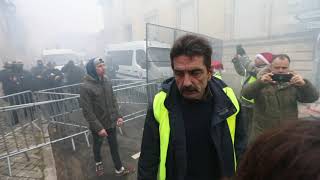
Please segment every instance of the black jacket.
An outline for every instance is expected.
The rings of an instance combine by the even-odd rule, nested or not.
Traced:
[[[81,68],[71,63],[67,63],[61,70],[61,72],[65,74],[66,82],[66,84],[73,84],[80,83],[85,74],[85,71]]]
[[[88,121],[90,130],[96,133],[103,129],[115,128],[116,124],[117,119],[121,117],[119,113],[118,102],[117,104],[116,96],[114,95],[111,82],[106,78],[99,80],[97,73],[96,75],[95,67],[92,60],[87,65],[87,74],[84,79],[83,83],[80,87],[80,105],[82,109],[84,117]]]
[[[226,118],[235,113],[236,109],[231,101],[223,91],[222,89],[227,86],[220,80],[214,77],[208,82],[209,89],[213,97],[214,111],[212,115],[211,128],[211,137],[214,143],[217,153],[219,159],[220,173],[222,177],[230,177],[234,175],[234,158],[232,143],[230,134]],[[182,119],[181,102],[177,87],[175,81],[172,79],[167,79],[162,86],[162,90],[167,93],[167,97],[164,103],[169,112],[170,128],[170,136],[167,154],[166,165],[166,180],[183,180],[186,173],[187,161],[186,144],[184,122]],[[160,160],[159,125],[157,121],[155,120],[152,107],[150,107],[146,117],[142,141],[140,158],[138,165],[138,180],[156,180]],[[237,116],[236,125],[236,130],[235,145],[237,160],[245,150],[246,146],[246,135],[244,129],[240,111]]]

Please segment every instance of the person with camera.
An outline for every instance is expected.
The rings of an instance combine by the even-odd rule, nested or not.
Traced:
[[[253,121],[250,142],[251,142],[264,131],[278,126],[284,122],[298,120],[298,109],[297,102],[306,103],[311,103],[317,100],[319,96],[319,94],[315,87],[309,81],[305,79],[299,74],[291,70],[290,69],[290,56],[284,54],[274,56],[271,64],[260,71],[255,82],[244,86],[242,90],[242,96],[248,99],[253,99],[255,100],[253,112]]]
[[[244,80],[242,82],[242,87],[243,87],[248,84],[255,82],[257,78],[257,74],[266,66],[270,64],[272,60],[273,54],[269,52],[266,52],[260,53],[256,55],[254,61],[250,60],[246,53],[246,52],[242,46],[243,45],[237,45],[236,50],[236,54],[234,58],[233,57],[232,62],[236,71],[240,76],[244,76]],[[246,121],[246,129],[249,140],[250,138],[250,134],[252,126],[252,119],[253,113],[254,99],[248,99],[243,96],[241,96],[240,100],[242,107],[243,113],[243,117]]]

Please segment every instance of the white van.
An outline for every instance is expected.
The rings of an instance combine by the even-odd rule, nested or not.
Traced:
[[[56,66],[54,67],[60,70],[61,70],[64,65],[68,63],[68,61],[73,60],[76,65],[80,64],[80,62],[84,60],[84,54],[79,53],[74,51],[70,49],[47,49],[42,51],[42,58],[44,61],[44,63],[48,63],[50,62],[55,64]]]
[[[135,41],[123,43],[113,44],[108,45],[105,51],[107,57],[111,59],[113,64],[117,66],[117,74],[124,78],[129,77],[133,78],[146,79],[146,69],[148,69],[148,80],[152,80],[161,78],[172,77],[172,72],[170,64],[170,45],[168,44],[153,41],[149,42],[148,47],[148,55],[149,53],[148,62],[149,66],[146,68],[146,41]]]

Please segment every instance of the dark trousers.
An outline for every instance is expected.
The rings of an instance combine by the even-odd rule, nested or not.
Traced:
[[[110,149],[111,154],[115,169],[120,170],[122,166],[122,164],[120,158],[118,149],[118,145],[116,133],[116,128],[106,129],[108,135],[107,138]],[[93,132],[92,131],[93,141],[93,150],[95,162],[100,162],[102,161],[101,154],[101,148],[104,138]]]
[[[251,107],[242,106],[243,116],[244,121],[245,119],[245,126],[247,134],[248,142],[250,143],[252,139],[251,135],[252,133],[252,127],[253,129],[252,125],[253,121],[252,123],[253,117],[253,108]]]

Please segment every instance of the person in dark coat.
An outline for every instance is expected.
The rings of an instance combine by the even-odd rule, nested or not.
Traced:
[[[235,173],[236,165],[240,158],[246,147],[246,136],[241,115],[240,105],[232,89],[225,84],[222,80],[212,76],[211,62],[212,48],[207,40],[197,35],[185,35],[175,41],[170,53],[171,66],[174,73],[174,77],[168,79],[163,82],[161,89],[155,96],[152,104],[149,106],[145,122],[141,148],[141,152],[138,165],[138,180],[223,180],[231,178]]]
[[[64,76],[66,80],[66,84],[70,85],[71,84],[76,84],[81,82],[82,78],[83,78],[85,73],[83,69],[75,65],[73,61],[71,59],[61,70],[62,73],[64,73]]]
[[[30,72],[23,69],[23,63],[20,61],[15,61],[7,65],[7,67],[5,67],[5,70],[1,72],[1,80],[2,82],[5,95],[7,95],[21,92],[29,90],[31,90],[32,86],[32,77]],[[33,102],[32,95],[30,91],[29,93],[25,93],[8,97],[8,102],[12,105],[17,105],[29,103]],[[13,124],[17,124],[19,122],[19,118],[17,113],[16,110],[13,110],[12,113],[13,118],[12,122]],[[24,109],[24,113],[26,117],[29,113],[26,111],[33,110],[30,108],[28,109]],[[33,112],[31,112],[31,118],[33,118]]]
[[[298,121],[298,102],[303,103],[311,103],[316,101],[319,97],[319,92],[311,82],[303,77],[295,71],[290,70],[290,57],[285,54],[275,55],[271,64],[260,71],[257,77],[258,80],[244,87],[242,91],[243,96],[248,99],[255,99],[253,115],[253,125],[251,131],[250,142],[252,142],[255,138],[266,130],[276,128],[281,124],[290,121]],[[276,81],[271,77],[275,74],[291,74],[292,78],[288,79],[288,82],[282,81]]]
[[[104,173],[101,155],[101,148],[104,137],[108,137],[107,138],[110,148],[112,159],[114,163],[115,169],[115,174],[118,176],[122,176],[130,173],[134,170],[132,169],[124,167],[120,159],[118,147],[118,143],[116,137],[116,126],[119,126],[123,124],[123,119],[119,112],[119,110],[116,98],[113,92],[112,85],[109,79],[105,75],[105,66],[104,61],[100,58],[96,58],[89,61],[86,66],[87,74],[84,78],[83,83],[80,87],[80,105],[82,109],[84,117],[88,121],[90,130],[91,130],[93,138],[93,149],[94,157],[96,164],[96,172],[99,177]]]
[[[64,77],[62,72],[58,69],[56,69],[53,63],[49,62],[47,65],[47,69],[44,73],[44,74],[46,81],[46,88],[52,88],[60,86],[63,84],[63,79]]]
[[[6,95],[11,94],[12,90],[13,91],[10,87],[10,83],[12,83],[8,80],[10,80],[10,76],[13,72],[12,71],[13,67],[12,69],[12,62],[8,61],[6,62],[5,62],[3,67],[4,69],[0,71],[0,81],[2,84],[2,90],[5,96]]]
[[[33,84],[33,90],[40,90],[45,88],[46,81],[45,77],[45,73],[47,69],[44,65],[42,60],[37,60],[37,66],[33,67],[32,66],[31,73],[34,81]]]

